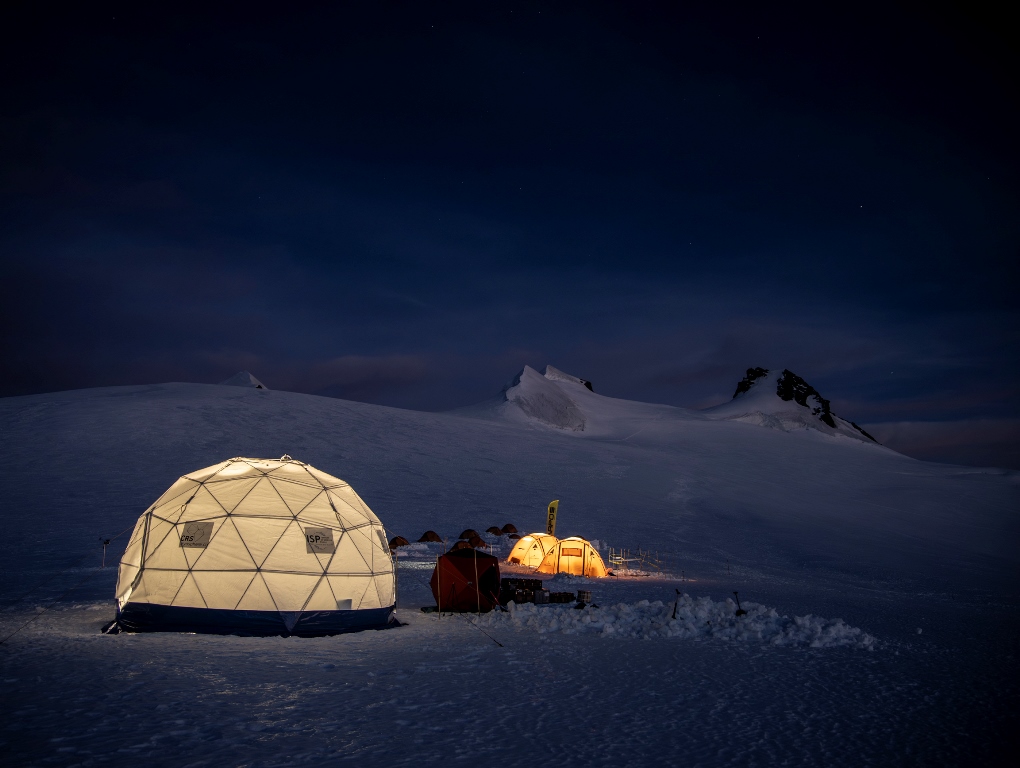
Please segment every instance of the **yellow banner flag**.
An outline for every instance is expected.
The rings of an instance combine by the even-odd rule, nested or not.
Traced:
[[[556,517],[557,515],[559,500],[554,500],[548,505],[547,522],[547,527],[546,532],[550,535],[555,536]]]

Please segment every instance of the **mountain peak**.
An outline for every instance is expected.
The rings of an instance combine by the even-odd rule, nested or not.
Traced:
[[[242,370],[220,383],[220,385],[248,387],[268,391],[268,388],[249,372]]]
[[[544,373],[540,373],[526,364],[523,369],[509,382],[503,387],[503,395],[506,402],[516,405],[526,416],[558,428],[576,431],[584,431],[586,419],[582,411],[566,392],[553,382],[570,382],[582,384],[583,380],[564,373],[550,366],[546,366]]]
[[[746,374],[738,383],[731,402],[707,410],[713,417],[750,422],[779,429],[804,428],[818,429],[820,424],[838,433],[857,438],[877,442],[873,437],[855,423],[837,416],[831,411],[830,402],[805,380],[788,369],[784,369],[778,376],[768,369],[756,367],[746,369]]]

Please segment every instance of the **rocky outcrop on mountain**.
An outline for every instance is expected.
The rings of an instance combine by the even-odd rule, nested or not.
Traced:
[[[782,400],[787,401],[793,400],[802,406],[810,408],[812,413],[831,428],[837,428],[831,413],[829,401],[825,399],[810,385],[803,379],[785,368],[782,374],[777,381],[777,394]]]
[[[746,375],[737,385],[733,398],[745,392],[749,391],[750,387],[760,378],[767,376],[769,370],[759,367],[747,369]]]

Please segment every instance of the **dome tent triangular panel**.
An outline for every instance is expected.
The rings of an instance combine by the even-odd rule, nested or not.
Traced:
[[[204,571],[227,572],[252,570],[256,565],[248,550],[241,539],[232,519],[217,520],[210,539],[210,546],[204,549],[194,549],[200,555],[191,565],[191,571]],[[172,540],[170,544],[180,549],[177,542]]]
[[[315,500],[323,495],[323,489],[321,485],[312,486],[307,482],[303,483],[294,481],[283,477],[274,476],[269,479],[274,488],[281,496],[294,514],[300,514]],[[312,479],[306,475],[306,481]]]
[[[232,512],[254,487],[259,478],[248,478],[241,480],[226,478],[218,480],[213,480],[204,484],[204,488],[216,499],[226,512]]]
[[[200,481],[187,478],[181,478],[157,499],[150,508],[151,511],[159,511],[162,516],[170,514],[175,510],[179,510],[201,485]]]
[[[343,528],[345,527],[335,511],[327,494],[322,492],[306,504],[297,514],[297,518],[300,523],[308,525],[326,525]]]
[[[234,509],[234,513],[249,516],[289,517],[293,519],[294,515],[279,493],[268,478],[262,477]]]
[[[275,604],[261,573],[256,573],[234,609],[249,611],[277,611]]]
[[[208,608],[234,610],[252,581],[253,573],[249,571],[220,572],[216,571],[196,571],[190,574],[202,595]]]
[[[183,476],[140,517],[121,561],[117,584],[118,624],[127,631],[181,631],[252,635],[323,635],[387,625],[391,622],[395,600],[394,568],[381,522],[348,483],[285,456],[281,460],[237,458]],[[334,597],[335,586],[344,586],[344,598]],[[333,509],[337,501],[343,505],[343,520]]]
[[[221,472],[230,465],[233,460],[229,460],[219,464],[204,468],[184,475],[172,486],[170,490],[179,484],[190,481],[200,483],[208,479]]]
[[[261,568],[275,546],[279,541],[284,531],[294,522],[290,519],[272,518],[264,517],[250,518],[232,517],[232,521],[249,553],[256,565]]]
[[[172,600],[171,605],[182,607],[209,608],[209,606],[197,584],[192,574],[188,573],[185,577],[184,582]]]
[[[306,603],[305,610],[325,610],[332,611],[338,609],[337,602],[332,592],[327,578],[323,575],[313,590],[311,595]]]
[[[134,592],[138,600],[147,603],[172,604],[189,574],[188,570],[172,570],[146,569],[138,575]]]
[[[308,552],[309,548],[305,538],[307,528],[295,520],[285,529],[270,553],[261,565],[261,569],[264,574],[271,572],[290,573],[293,562],[307,559],[304,571],[310,573],[323,574],[323,568],[317,552]],[[340,534],[336,531],[334,538]]]

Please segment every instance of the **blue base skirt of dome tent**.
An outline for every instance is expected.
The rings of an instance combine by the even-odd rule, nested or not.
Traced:
[[[381,629],[399,625],[394,616],[394,606],[374,609],[335,611],[306,611],[301,613],[289,628],[282,613],[275,611],[257,611],[193,608],[129,602],[118,613],[117,618],[106,631],[147,632],[179,632],[247,636],[293,636],[310,637],[325,636],[371,629]]]

